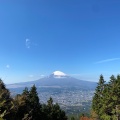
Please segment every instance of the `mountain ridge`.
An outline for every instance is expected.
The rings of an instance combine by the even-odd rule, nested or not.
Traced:
[[[54,72],[50,75],[47,77],[42,78],[37,80],[25,82],[18,83],[12,84],[7,85],[8,88],[13,88],[26,87],[30,87],[34,84],[37,86],[35,87],[40,87],[47,86],[52,87],[52,86],[67,87],[79,87],[83,88],[94,89],[96,86],[97,85],[96,82],[87,81],[83,80],[80,80],[76,78],[74,78],[60,71],[56,71]]]

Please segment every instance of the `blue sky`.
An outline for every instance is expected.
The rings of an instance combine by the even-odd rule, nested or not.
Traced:
[[[109,80],[109,78],[112,74],[116,75],[120,73],[120,14],[120,0],[56,0],[2,0],[0,2],[0,65],[0,76],[4,81],[6,83],[12,83],[29,81],[38,79],[44,76],[48,75],[57,70],[62,71],[74,77],[85,80],[94,81],[98,81],[100,73],[104,75],[106,80]]]

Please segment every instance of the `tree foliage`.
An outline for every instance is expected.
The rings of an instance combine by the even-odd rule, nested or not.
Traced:
[[[56,103],[57,104],[53,104],[53,100],[51,97],[47,102],[46,106],[44,103],[42,111],[44,115],[42,119],[47,120],[67,120],[67,118],[64,111],[60,109],[60,106]]]
[[[10,97],[10,93],[8,89],[6,87],[2,80],[0,78],[0,118],[7,119],[8,120],[10,116],[11,117],[13,118],[11,119],[14,119],[13,115],[14,113],[13,112],[15,108],[12,98]]]
[[[6,89],[6,87],[2,80],[0,78],[0,120],[67,120],[66,114],[65,113],[60,107],[58,104],[53,104],[53,102],[52,98],[49,99],[47,104],[40,104],[38,95],[37,90],[37,89],[34,84],[29,91],[28,88],[25,88],[21,94],[16,95],[14,99],[10,97],[10,93],[8,89]]]
[[[94,114],[95,116],[96,114],[96,119],[105,120],[117,120],[120,115],[119,110],[120,112],[120,106],[119,108],[120,104],[120,76],[119,74],[116,78],[113,74],[110,78],[110,80],[107,84],[104,80],[103,76],[101,75],[97,86],[95,92],[92,103],[92,110]]]

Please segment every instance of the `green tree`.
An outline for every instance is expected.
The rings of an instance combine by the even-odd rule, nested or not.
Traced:
[[[30,109],[29,104],[29,102],[27,96],[22,94],[21,95],[19,94],[17,95],[16,96],[14,102],[16,106],[17,110],[16,115],[17,120],[23,120],[21,119],[25,117],[24,116],[26,113],[27,115]]]
[[[76,119],[72,116],[70,120],[74,120]]]
[[[103,95],[105,87],[105,81],[103,75],[100,75],[100,78],[97,86],[95,92],[92,103],[92,108],[96,114],[100,117],[102,114],[100,107],[101,109],[103,105]]]
[[[15,102],[17,107],[17,112],[16,116],[17,120],[38,120],[40,119],[40,115],[41,111],[40,113],[41,109],[41,106],[39,102],[39,96],[38,98],[37,87],[36,89],[35,85],[33,85],[30,90],[30,92],[27,87],[24,89],[21,95],[17,95],[15,98]]]
[[[36,86],[34,85],[33,85],[30,90],[29,93],[29,104],[31,113],[32,117],[31,115],[32,119],[33,120],[39,120],[41,116],[41,105],[40,104],[38,95]]]
[[[0,78],[0,118],[1,118],[9,120],[13,120],[14,118],[13,114],[16,114],[14,112],[14,108],[15,108],[13,100],[10,96],[10,93],[8,89],[6,89],[6,87],[2,80]]]
[[[42,107],[42,115],[45,117],[41,119],[44,120],[67,120],[67,117],[64,111],[60,109],[60,106],[56,103],[57,104],[53,104],[53,99],[51,98],[47,101],[47,105],[44,104]]]
[[[38,92],[37,94],[37,89],[34,84],[29,91],[28,88],[25,88],[22,93],[23,94],[17,94],[13,100],[10,96],[10,93],[8,89],[6,89],[5,84],[0,79],[0,119],[3,120],[67,120],[67,118],[64,111],[59,108],[61,107],[57,104],[53,104],[53,101],[51,97],[46,104],[41,105],[39,101]]]
[[[104,79],[103,80],[103,76],[101,76],[97,87],[95,93],[94,97],[93,98],[92,105],[92,109],[97,115],[99,119],[100,117],[100,120],[117,120],[117,116],[119,120],[120,114],[120,107],[117,106],[120,106],[120,75],[118,75],[116,79],[113,74],[110,78],[110,80],[106,85]]]

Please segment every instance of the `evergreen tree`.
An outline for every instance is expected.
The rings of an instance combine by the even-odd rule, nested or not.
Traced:
[[[3,120],[67,120],[67,118],[64,111],[59,108],[61,107],[57,104],[53,104],[53,102],[52,98],[49,99],[47,104],[42,105],[39,103],[39,99],[37,91],[37,89],[34,84],[29,91],[28,88],[26,88],[24,89],[22,94],[17,94],[13,100],[10,96],[10,93],[8,89],[6,89],[5,84],[0,79],[0,119]]]
[[[22,93],[22,95],[23,95],[27,97],[29,96],[29,91],[27,87],[26,86]]]
[[[102,116],[102,112],[100,108],[104,105],[102,103],[103,99],[103,95],[105,87],[105,81],[103,75],[100,75],[100,78],[98,84],[96,88],[94,98],[93,96],[92,108],[100,118],[101,114]]]
[[[70,120],[74,120],[76,119],[72,116]]]
[[[23,117],[24,119],[24,116],[26,113],[27,115],[30,109],[29,104],[29,92],[27,88],[26,87],[23,91],[23,93],[21,94],[16,95],[15,100],[14,98],[14,102],[17,108],[16,116],[17,120],[22,120]]]
[[[15,109],[14,105],[13,100],[10,96],[10,93],[8,89],[6,89],[6,87],[2,80],[0,78],[0,118],[6,119],[9,120],[13,120],[14,118],[13,114],[15,114],[14,111],[14,107]]]
[[[34,84],[31,88],[31,90],[29,92],[29,102],[31,114],[32,116],[31,115],[32,119],[33,120],[39,120],[41,116],[41,106],[39,102],[39,97],[38,96],[37,89]]]
[[[36,85],[33,85],[30,90],[30,92],[27,87],[24,89],[22,94],[21,95],[17,95],[15,98],[15,102],[16,102],[18,110],[17,108],[17,116],[16,114],[17,120],[38,120],[40,119],[41,107],[39,101],[39,99],[36,87],[34,86]]]
[[[116,99],[117,95],[116,97],[116,91],[115,93],[117,85],[117,80],[113,74],[110,78],[110,80],[108,84],[107,83],[106,91],[104,91],[104,95],[105,93],[104,98],[104,102],[106,105],[106,112],[105,110],[106,115],[111,116],[111,119],[112,117],[115,113],[115,105],[116,107],[115,103],[116,105],[115,101],[118,99]]]
[[[119,108],[120,104],[120,75],[118,75],[116,79],[113,74],[110,78],[110,82],[109,80],[108,84],[104,84],[105,82],[103,78],[104,77],[100,77],[100,79],[98,85],[96,89],[95,94],[93,98],[92,108],[95,113],[97,114],[100,119],[101,120],[117,120],[117,118],[120,119],[119,116],[120,118],[120,106]]]
[[[60,106],[56,103],[57,104],[53,104],[53,99],[51,98],[47,101],[47,105],[44,104],[42,108],[42,114],[44,118],[41,119],[44,120],[67,120],[67,116],[66,116],[64,111],[60,109]]]

